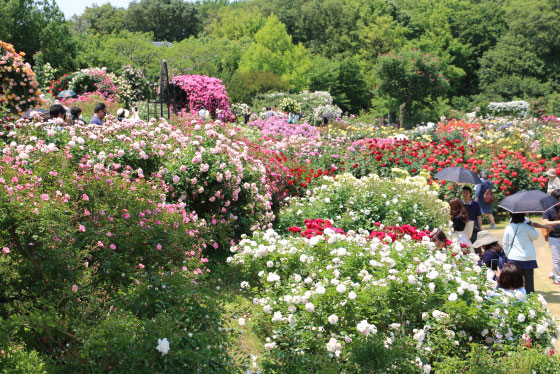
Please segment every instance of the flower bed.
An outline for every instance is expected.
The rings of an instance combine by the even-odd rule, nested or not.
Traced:
[[[281,235],[271,230],[255,233],[232,248],[233,256],[227,260],[247,277],[241,285],[253,298],[255,309],[251,317],[253,327],[266,342],[263,366],[280,373],[289,373],[293,370],[366,372],[398,368],[398,372],[429,373],[431,366],[452,356],[465,357],[473,343],[489,346],[496,352],[506,352],[528,339],[544,348],[555,344],[556,326],[541,296],[533,295],[521,302],[522,296],[494,291],[494,284],[487,281],[486,272],[474,264],[474,258],[462,255],[457,244],[445,252],[436,252],[426,236],[418,242],[407,234],[393,241],[390,237],[368,239],[367,234],[343,234],[326,227],[322,234],[309,238]]]

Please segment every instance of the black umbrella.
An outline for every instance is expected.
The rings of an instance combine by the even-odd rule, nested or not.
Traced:
[[[450,181],[458,183],[481,184],[482,182],[478,176],[472,171],[462,167],[449,167],[443,169],[435,175],[435,178],[442,180]]]
[[[33,112],[37,112],[41,114],[48,113],[49,111],[45,109],[41,108],[34,108],[32,109],[31,109],[22,114],[21,117],[22,119],[26,119],[31,118],[31,113]]]
[[[520,191],[505,198],[498,206],[512,213],[542,213],[556,206],[559,202],[557,199],[539,190],[532,190],[528,191]]]

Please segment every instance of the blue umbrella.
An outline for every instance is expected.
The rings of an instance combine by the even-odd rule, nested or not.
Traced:
[[[58,98],[61,98],[74,97],[78,95],[72,90],[63,90],[65,91],[61,91],[58,95]]]
[[[435,175],[435,178],[442,180],[450,181],[458,183],[481,184],[482,182],[478,176],[472,171],[468,169],[461,167],[449,167],[443,169]]]
[[[560,202],[555,198],[539,190],[532,190],[528,191],[520,191],[505,198],[498,206],[512,213],[543,213],[557,205]]]

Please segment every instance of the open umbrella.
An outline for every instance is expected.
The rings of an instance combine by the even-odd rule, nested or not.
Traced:
[[[478,176],[472,171],[462,167],[449,167],[443,169],[435,175],[435,178],[442,180],[450,181],[458,183],[481,184],[482,182]]]
[[[57,95],[59,99],[60,98],[74,97],[78,95],[72,90],[63,90],[65,91],[62,91]]]
[[[48,110],[41,108],[35,108],[31,109],[22,114],[20,118],[24,119],[28,119],[31,118],[31,113],[33,112],[37,112],[41,114],[48,113]]]
[[[505,198],[498,206],[512,213],[543,213],[557,205],[560,202],[555,198],[539,190],[532,190],[528,191],[520,191]]]

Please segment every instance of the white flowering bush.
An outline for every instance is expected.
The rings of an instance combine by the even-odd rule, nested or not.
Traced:
[[[342,116],[342,110],[338,106],[330,104],[326,104],[318,106],[313,109],[313,120],[316,124],[322,122],[323,118],[327,118],[330,120],[335,120]]]
[[[492,102],[488,104],[488,115],[490,118],[501,117],[508,117],[525,118],[529,110],[530,104],[525,101],[512,101],[510,102]]]
[[[449,221],[448,204],[438,199],[438,194],[427,182],[425,178],[419,176],[393,179],[383,178],[376,175],[370,175],[366,177],[356,178],[350,174],[344,174],[334,177],[323,177],[322,184],[308,190],[305,196],[288,198],[289,206],[285,207],[279,215],[277,223],[279,228],[286,229],[294,225],[298,225],[308,218],[320,218],[332,220],[333,226],[349,230],[356,230],[360,228],[371,230],[376,227],[375,222],[381,222],[387,225],[399,225],[406,223],[419,227],[446,227]]]
[[[367,239],[367,232],[342,234],[328,228],[322,234],[307,239],[298,235],[282,235],[270,229],[265,232],[256,232],[230,249],[234,255],[227,260],[244,275],[243,289],[251,295],[255,307],[251,320],[254,329],[266,343],[262,366],[266,372],[284,373],[333,372],[358,373],[384,372],[399,373],[429,373],[433,364],[451,357],[467,357],[472,343],[483,345],[498,353],[512,350],[529,341],[543,350],[555,344],[556,326],[542,296],[505,293],[495,289],[495,282],[489,281],[485,270],[475,264],[475,258],[461,253],[459,246],[455,243],[446,251],[435,251],[427,237],[419,242],[406,235],[400,239]]]

